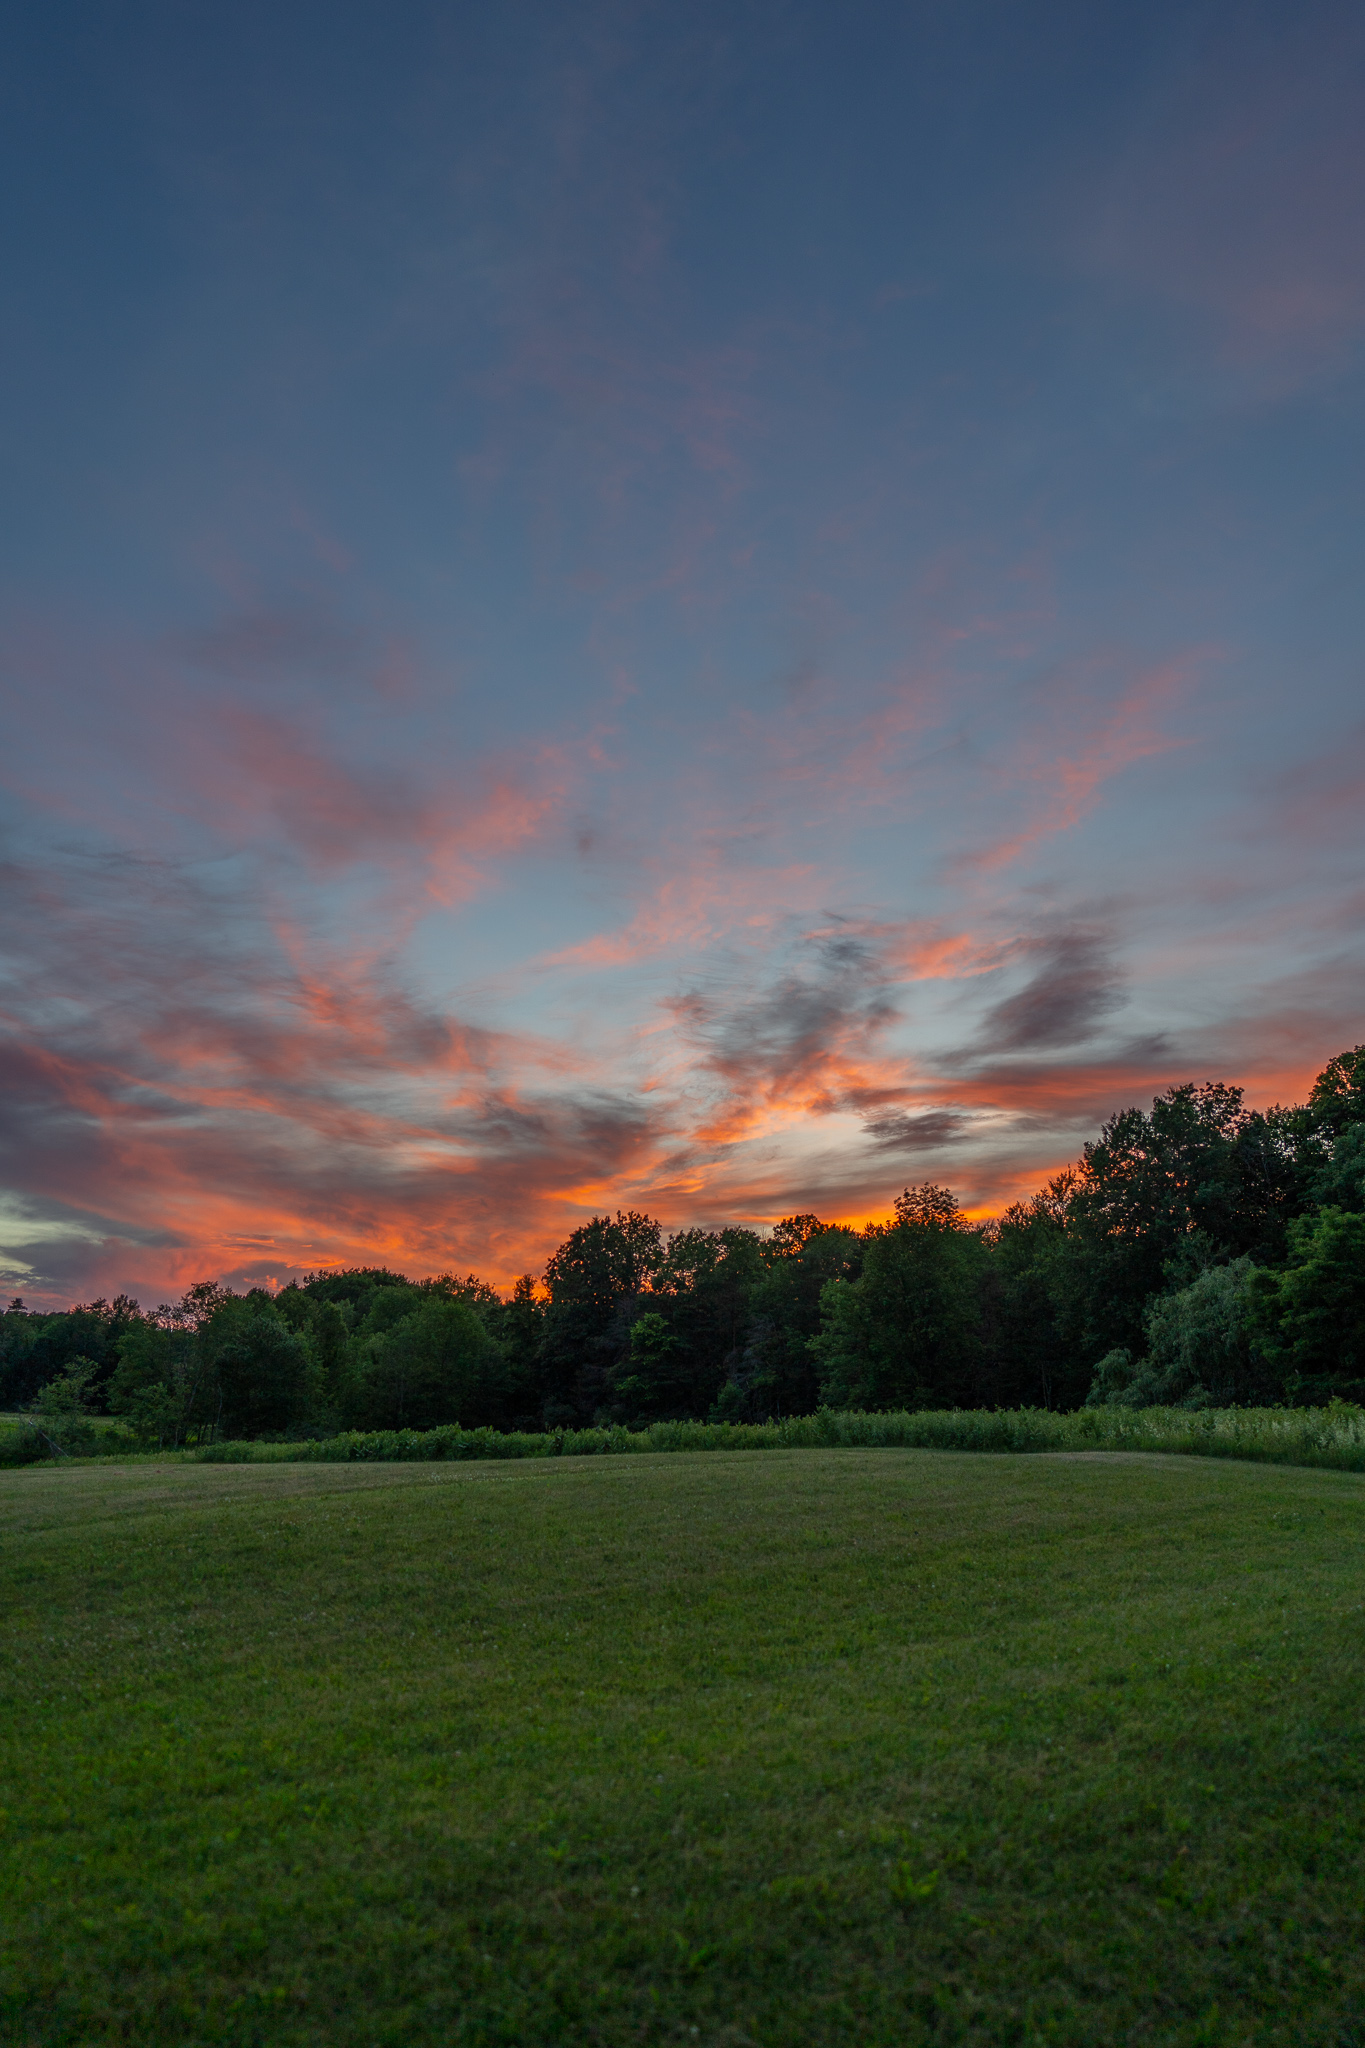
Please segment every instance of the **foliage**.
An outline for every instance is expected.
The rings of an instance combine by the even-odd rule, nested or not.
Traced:
[[[685,1385],[681,1368],[682,1347],[665,1317],[656,1312],[647,1312],[637,1317],[630,1327],[628,1358],[611,1373],[611,1385],[616,1401],[645,1416],[668,1411],[684,1398]]]
[[[1099,1363],[1089,1401],[1091,1405],[1221,1407],[1273,1398],[1280,1384],[1256,1343],[1253,1297],[1257,1271],[1246,1256],[1229,1264],[1209,1266],[1185,1288],[1151,1298],[1144,1316],[1147,1354],[1136,1362],[1126,1349],[1117,1349]]]
[[[761,1424],[683,1421],[661,1422],[635,1432],[620,1426],[534,1433],[448,1428],[344,1433],[331,1438],[285,1443],[220,1442],[191,1453],[198,1462],[424,1463],[738,1451],[787,1451],[837,1448],[867,1450],[917,1449],[994,1454],[1093,1451],[1173,1453],[1365,1471],[1365,1408],[1337,1400],[1324,1408],[1146,1408],[1136,1411],[1121,1404],[1090,1406],[1068,1414],[1040,1409],[864,1412],[828,1410]]]
[[[361,1428],[427,1429],[450,1423],[481,1424],[498,1395],[498,1349],[474,1308],[466,1300],[433,1294],[384,1330],[367,1337],[345,1403],[349,1419]]]
[[[854,1230],[822,1224],[813,1214],[784,1218],[759,1248],[765,1268],[749,1287],[746,1342],[731,1352],[727,1376],[711,1412],[719,1420],[762,1421],[774,1416],[810,1413],[819,1403],[819,1367],[811,1342],[820,1333],[823,1290],[834,1281],[854,1281],[862,1270],[863,1240]]]
[[[1321,1208],[1331,1207],[1356,1212],[1365,1210],[1365,1120],[1348,1123],[1333,1141],[1330,1154],[1313,1178],[1312,1189],[1314,1201]]]
[[[94,1385],[99,1368],[97,1360],[78,1356],[69,1359],[62,1373],[47,1382],[35,1397],[30,1409],[34,1427],[47,1442],[68,1453],[88,1447],[96,1438],[89,1418],[93,1404]]]
[[[1352,1126],[1365,1123],[1365,1045],[1358,1046],[1331,1059],[1317,1078],[1310,1096],[1308,1109],[1320,1126],[1336,1137]]]
[[[1359,1400],[1365,1393],[1365,1214],[1328,1207],[1291,1225],[1289,1257],[1284,1269],[1257,1276],[1257,1300],[1264,1345],[1282,1372],[1287,1391],[1296,1399],[1317,1401],[1340,1395]]]
[[[571,1422],[594,1413],[611,1394],[611,1374],[627,1359],[636,1299],[663,1262],[662,1229],[658,1222],[637,1212],[618,1212],[615,1219],[596,1218],[574,1231],[548,1262],[544,1279],[548,1296],[541,1350],[545,1387],[544,1413],[546,1422]]]
[[[380,1266],[315,1273],[274,1293],[202,1285],[146,1314],[125,1297],[40,1316],[16,1302],[0,1319],[0,1398],[22,1406],[80,1357],[92,1361],[84,1398],[92,1412],[122,1416],[145,1444],[169,1447],[231,1437],[326,1437],[346,1425],[465,1425],[523,1433],[692,1421],[759,1423],[834,1407],[1041,1407],[1323,1400],[1365,1385],[1357,1338],[1332,1334],[1354,1300],[1352,1227],[1321,1219],[1365,1212],[1365,1047],[1329,1061],[1305,1105],[1251,1112],[1237,1086],[1188,1082],[1110,1117],[1078,1163],[986,1225],[966,1225],[950,1190],[926,1182],[895,1197],[892,1220],[854,1231],[805,1212],[785,1217],[766,1235],[742,1226],[674,1231],[636,1210],[591,1218],[506,1297],[477,1274],[450,1271],[419,1281]]]
[[[304,1424],[317,1407],[322,1381],[321,1369],[304,1336],[282,1317],[268,1297],[252,1293],[244,1299],[224,1302],[214,1312],[198,1336],[207,1372],[217,1384],[216,1427],[229,1435],[279,1435]]]
[[[92,1368],[86,1384],[86,1404],[92,1414],[106,1412],[108,1383],[117,1364],[119,1339],[138,1317],[138,1305],[122,1294],[110,1303],[102,1298],[53,1315],[29,1311],[18,1297],[0,1317],[0,1409],[18,1408],[30,1403],[46,1383],[66,1371],[73,1358],[88,1359]]]
[[[978,1289],[986,1254],[980,1236],[963,1227],[954,1198],[947,1190],[929,1187],[905,1192],[896,1203],[896,1222],[866,1232],[861,1274],[856,1280],[832,1280],[822,1294],[823,1328],[810,1346],[819,1366],[821,1399],[826,1405],[877,1408],[963,1405],[970,1397],[981,1354]]]
[[[1313,1127],[1295,1112],[1246,1112],[1241,1089],[1221,1083],[1187,1083],[1156,1097],[1149,1115],[1134,1107],[1109,1119],[1096,1142],[1086,1145],[1067,1207],[1064,1293],[1090,1355],[1118,1346],[1141,1349],[1146,1304],[1173,1276],[1180,1285],[1194,1276],[1188,1267],[1247,1254],[1260,1264],[1281,1256],[1288,1222],[1305,1204],[1324,1149]]]
[[[1068,1232],[1069,1203],[1079,1177],[1070,1168],[1055,1176],[1028,1201],[1011,1204],[986,1234],[991,1256],[982,1273],[983,1399],[994,1405],[1072,1408],[1082,1404],[1090,1387],[1092,1352],[1083,1344],[1074,1302],[1074,1276]]]
[[[197,1341],[200,1318],[189,1296],[176,1306],[163,1305],[154,1314],[131,1325],[119,1341],[119,1362],[109,1384],[108,1399],[111,1412],[125,1420],[143,1442],[174,1447],[202,1434],[217,1417],[202,1346]]]

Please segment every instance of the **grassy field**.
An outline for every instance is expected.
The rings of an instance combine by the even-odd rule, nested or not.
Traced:
[[[1365,2044],[1365,1849],[1361,1671],[1365,1637],[1365,1480],[1355,1474],[1150,1455],[1000,1457],[896,1450],[772,1451],[447,1465],[71,1465],[0,1473],[3,1597],[0,2040],[16,2044],[383,2044],[712,2043],[714,2048],[834,2043]]]

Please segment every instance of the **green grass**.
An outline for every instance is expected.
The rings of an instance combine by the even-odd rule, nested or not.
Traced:
[[[592,1428],[549,1434],[516,1434],[451,1425],[426,1431],[347,1432],[329,1439],[290,1443],[217,1443],[187,1454],[211,1462],[334,1462],[439,1460],[811,1448],[907,1448],[1017,1453],[1101,1449],[1231,1457],[1365,1472],[1365,1408],[1335,1401],[1328,1408],[1270,1409],[1090,1408],[1062,1413],[1037,1409],[863,1412],[829,1411],[759,1424],[660,1422],[642,1430]]]
[[[0,1474],[5,1615],[0,1790],[1,2041],[19,2044],[355,2044],[355,2048],[588,2043],[1188,2044],[1365,2043],[1365,1756],[1361,1744],[1365,1481],[1349,1473],[1153,1456],[1010,1457],[839,1450],[444,1464],[82,1464]]]
[[[713,1451],[833,1448],[907,1448],[1021,1453],[1099,1449],[1225,1457],[1365,1472],[1365,1408],[1336,1400],[1325,1408],[1204,1409],[1103,1407],[1062,1413],[1037,1409],[862,1412],[829,1411],[757,1424],[667,1421],[634,1431],[621,1426],[523,1434],[452,1424],[429,1430],[351,1431],[318,1440],[220,1442],[175,1452],[137,1451],[121,1425],[103,1417],[92,1421],[106,1436],[76,1455],[171,1457],[215,1463],[410,1462]],[[9,1431],[0,1416],[0,1466],[53,1461],[53,1448],[19,1417]]]

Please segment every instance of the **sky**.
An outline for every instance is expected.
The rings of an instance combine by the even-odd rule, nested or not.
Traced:
[[[268,1287],[339,1264],[480,1273],[505,1286],[593,1214],[644,1208],[671,1228],[884,1216],[903,1185],[931,1179],[989,1215],[1074,1158],[1105,1117],[1184,1079],[1238,1081],[1253,1104],[1300,1100],[1327,1058],[1365,1038],[1365,573],[1365,12],[1357,6],[958,0],[527,4],[12,4],[0,28],[0,1282],[36,1307],[128,1291],[149,1306],[204,1278]]]

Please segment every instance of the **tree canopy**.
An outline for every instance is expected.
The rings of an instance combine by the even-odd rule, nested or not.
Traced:
[[[318,1272],[277,1291],[196,1284],[177,1302],[146,1310],[125,1296],[41,1314],[16,1298],[0,1317],[0,1408],[29,1407],[52,1431],[77,1431],[92,1414],[118,1415],[145,1442],[174,1445],[214,1436],[284,1437],[350,1427],[425,1428],[444,1423],[535,1429],[698,1416],[750,1420],[809,1412],[818,1406],[911,1407],[1310,1401],[1365,1397],[1365,1046],[1329,1060],[1303,1106],[1250,1111],[1239,1086],[1190,1081],[1112,1115],[1076,1163],[991,1221],[969,1222],[951,1189],[927,1181],[893,1196],[888,1220],[858,1229],[803,1211],[762,1231],[735,1225],[674,1231],[634,1209],[589,1219],[506,1297],[476,1274],[448,1272],[418,1281],[380,1266]]]

